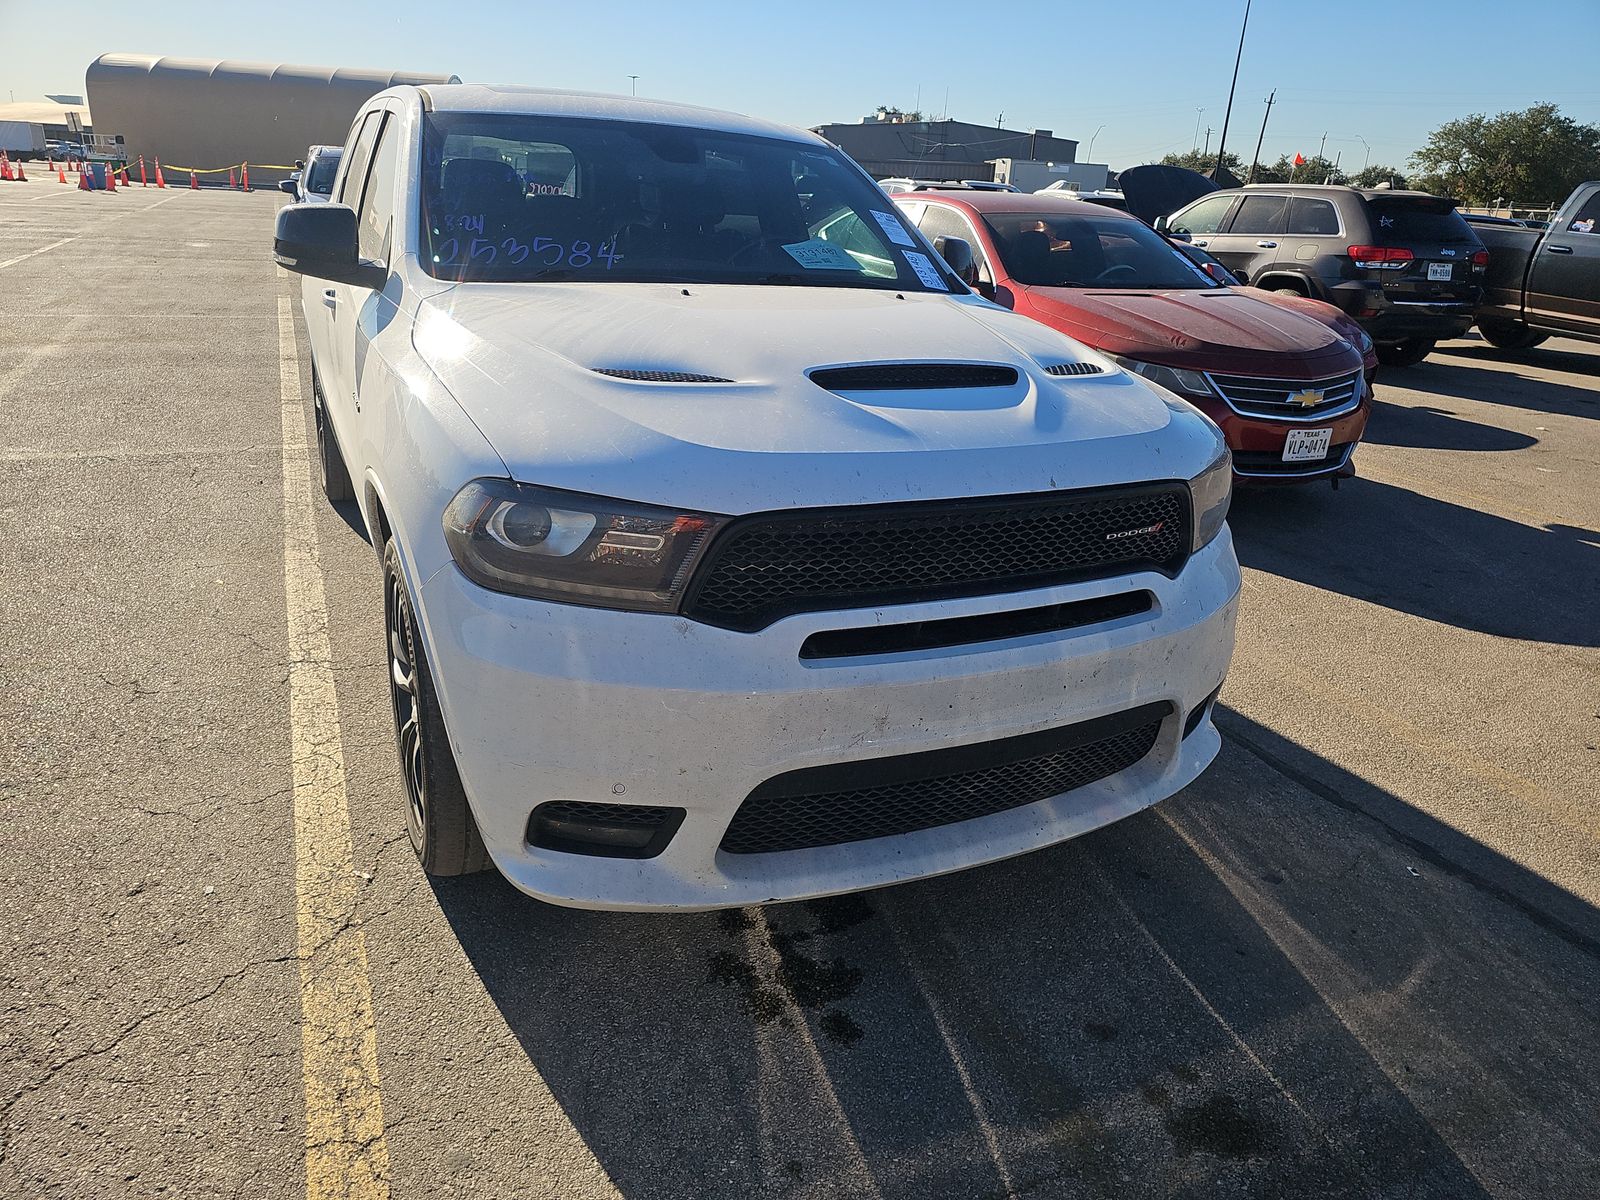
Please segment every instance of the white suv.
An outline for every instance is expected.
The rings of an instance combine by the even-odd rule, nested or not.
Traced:
[[[1081,345],[976,297],[855,164],[816,135],[731,114],[623,98],[461,85],[386,90],[357,114],[331,205],[288,205],[277,218],[276,261],[303,274],[325,487],[333,500],[355,497],[384,565],[394,711],[413,842],[426,870],[450,875],[494,863],[519,889],[557,903],[604,908],[706,908],[832,894],[951,871],[1049,845],[1136,812],[1190,783],[1219,750],[1209,708],[1229,666],[1240,577],[1226,524],[1231,467],[1219,431],[1193,408]]]

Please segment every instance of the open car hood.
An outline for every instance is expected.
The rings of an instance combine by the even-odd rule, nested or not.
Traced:
[[[1153,224],[1157,217],[1171,214],[1198,197],[1217,190],[1223,186],[1204,175],[1187,168],[1158,164],[1133,167],[1120,172],[1118,177],[1127,205],[1128,211],[1147,224]],[[1226,186],[1238,186],[1231,176]]]

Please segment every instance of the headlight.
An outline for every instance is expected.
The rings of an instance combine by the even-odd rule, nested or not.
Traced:
[[[1170,390],[1181,394],[1211,397],[1217,394],[1202,373],[1182,368],[1175,368],[1122,357],[1115,357],[1114,361],[1127,370]]]
[[[477,584],[498,591],[589,606],[657,612],[675,611],[696,561],[727,517],[692,513],[485,478],[471,481],[456,494],[444,513],[444,531],[451,553],[463,573]]]
[[[1357,326],[1355,330],[1357,348],[1364,358],[1374,350],[1373,340],[1365,330]]]
[[[1216,459],[1198,475],[1189,481],[1193,512],[1193,551],[1198,551],[1216,537],[1222,528],[1230,505],[1233,471],[1230,451],[1224,446]]]

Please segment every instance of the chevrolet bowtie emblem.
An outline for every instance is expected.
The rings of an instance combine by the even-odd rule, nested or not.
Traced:
[[[1318,406],[1323,402],[1324,394],[1322,390],[1308,388],[1290,394],[1287,398],[1287,402],[1307,409]]]

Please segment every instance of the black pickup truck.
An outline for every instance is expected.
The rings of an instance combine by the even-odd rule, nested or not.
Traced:
[[[1546,230],[1485,224],[1473,228],[1490,252],[1482,302],[1476,312],[1477,328],[1492,345],[1508,349],[1531,349],[1553,334],[1600,342],[1600,181],[1589,181],[1574,190]]]

